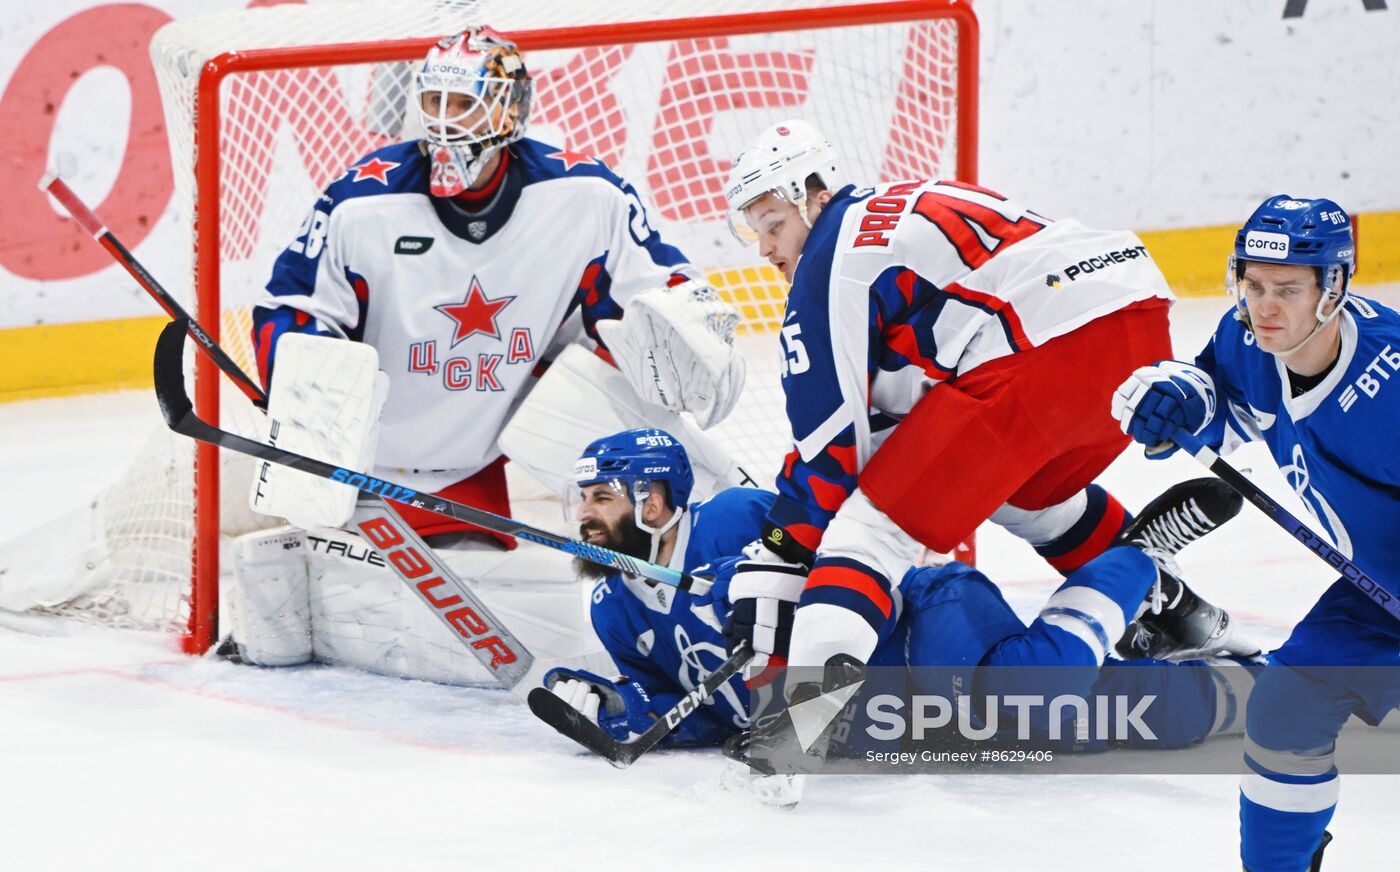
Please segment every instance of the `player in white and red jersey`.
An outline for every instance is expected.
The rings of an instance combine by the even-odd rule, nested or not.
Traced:
[[[344,428],[379,475],[499,514],[510,514],[500,437],[513,414],[530,404],[543,367],[576,341],[617,365],[645,413],[691,411],[701,428],[726,416],[741,392],[745,364],[731,344],[738,315],[652,227],[635,188],[595,158],[525,137],[533,86],[516,44],[484,26],[438,42],[415,75],[415,97],[423,138],[387,146],[357,161],[316,200],[298,235],[276,260],[265,296],[252,312],[257,363],[274,407],[295,383],[310,387],[289,404],[292,414],[311,419],[311,399],[329,394],[316,379],[348,371],[324,361],[351,357],[345,346],[301,353],[317,335],[372,345],[388,395],[348,425],[335,406],[301,429],[317,438]],[[235,620],[235,640],[244,659],[270,665],[301,662],[309,656],[413,677],[437,677],[442,669],[404,667],[404,652],[458,644],[429,618],[429,642],[410,627],[424,611],[354,532],[319,530],[344,525],[344,516],[301,510],[319,504],[306,485],[292,481],[254,493],[255,509],[295,520],[309,535],[275,531],[240,542],[236,604],[269,620]],[[441,554],[468,582],[496,581],[500,596],[489,604],[506,620],[526,614],[515,630],[535,655],[564,653],[586,629],[566,560],[542,567],[529,555],[501,555],[515,540],[492,540],[461,522],[404,506],[402,515],[435,549],[454,548],[461,558]],[[553,389],[553,406],[533,419],[549,423],[534,442],[563,456],[559,476],[567,475],[585,439],[569,430],[612,399]],[[515,454],[527,470],[548,472],[552,459]],[[555,377],[580,369],[574,353],[557,367]],[[553,621],[558,644],[530,632]],[[309,562],[311,650],[306,646],[307,571]],[[557,615],[546,615],[546,599],[558,603]]]
[[[262,377],[274,376],[278,338],[290,331],[330,334],[374,345],[390,385],[379,434],[376,466],[421,491],[435,491],[503,514],[509,511],[497,437],[540,366],[571,340],[599,343],[598,322],[622,317],[624,304],[639,293],[700,276],[680,251],[661,240],[634,188],[595,158],[524,137],[533,87],[516,45],[484,27],[444,40],[430,52],[416,80],[424,139],[387,146],[357,161],[319,197],[296,238],[277,260],[266,296],[254,310],[254,339]],[[438,532],[461,524],[407,509],[404,515],[421,532]]]
[[[878,629],[898,607],[897,580],[923,547],[948,552],[990,517],[1028,540],[1062,572],[1073,571],[1107,548],[1129,520],[1121,505],[1092,481],[1128,444],[1101,397],[1128,373],[1170,347],[1167,312],[1172,295],[1144,246],[1132,232],[1093,230],[1072,219],[1053,220],[991,191],[956,181],[910,181],[859,189],[846,182],[829,142],[806,121],[788,121],[764,131],[737,159],[727,192],[735,235],[760,243],[760,252],[792,282],[782,329],[786,407],[796,443],[776,481],[779,494],[761,533],[774,559],[811,567],[791,628],[791,662],[817,667],[839,653],[864,661],[875,647]],[[731,592],[736,607],[754,610],[754,650],[778,654],[792,597],[775,576],[775,586]]]

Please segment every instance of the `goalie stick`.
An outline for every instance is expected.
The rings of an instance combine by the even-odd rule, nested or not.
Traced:
[[[625,768],[660,742],[746,664],[753,657],[747,643],[742,643],[733,654],[653,724],[630,741],[620,742],[614,739],[591,719],[546,688],[538,687],[531,690],[527,698],[528,706],[536,716],[560,733],[607,760],[618,768]]]
[[[572,539],[512,519],[437,496],[421,493],[405,486],[249,439],[210,425],[196,415],[185,388],[182,361],[187,326],[179,319],[165,326],[158,339],[154,357],[154,381],[157,398],[168,427],[182,435],[348,485],[368,497],[376,497],[449,517],[498,533],[541,544],[600,565],[698,594],[709,591],[709,580],[645,561],[607,548]]]
[[[418,594],[448,628],[461,637],[473,655],[509,690],[526,680],[535,661],[532,655],[416,534],[384,500],[371,496],[357,506],[351,522],[386,556],[393,571]],[[99,220],[89,207],[57,176],[49,172],[39,183],[40,189],[52,194],[86,232],[92,235],[174,319],[168,327],[181,324],[185,334],[194,337],[203,352],[223,371],[258,408],[267,408],[267,394],[236,363]],[[183,373],[183,349],[177,349],[174,366]]]
[[[1195,436],[1183,430],[1178,430],[1172,441],[1258,508],[1273,521],[1329,565],[1340,572],[1341,576],[1396,619],[1400,621],[1400,599],[1382,587],[1358,566],[1307,525],[1295,517],[1276,501]]]

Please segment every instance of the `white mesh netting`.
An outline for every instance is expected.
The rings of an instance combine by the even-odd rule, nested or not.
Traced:
[[[790,116],[810,119],[836,143],[851,178],[863,182],[957,174],[958,25],[943,14],[952,2],[865,4],[859,8],[825,0],[611,0],[607,5],[560,0],[481,0],[477,2],[330,0],[232,11],[172,22],[158,32],[151,47],[165,106],[180,225],[191,230],[189,276],[197,247],[218,245],[219,281],[205,270],[201,322],[221,322],[222,344],[247,372],[253,372],[248,307],[262,289],[275,256],[292,238],[317,193],[367,151],[414,134],[408,115],[411,61],[424,47],[395,41],[436,37],[484,22],[518,39],[537,85],[528,135],[603,160],[636,186],[666,240],[682,249],[743,312],[740,342],[750,358],[750,381],[738,411],[716,431],[746,467],[771,477],[791,443],[781,407],[775,330],[787,288],[779,274],[729,237],[724,220],[723,183],[733,156],[762,128]],[[146,625],[179,628],[187,618],[190,536],[214,534],[210,518],[194,522],[191,445],[173,438],[150,450],[161,472],[134,473],[148,487],[174,492],[170,499],[128,500],[124,483],[103,497],[106,567],[96,597],[153,603]],[[264,70],[229,74],[218,89],[218,175],[196,172],[197,95],[201,72],[210,60],[232,50],[252,59],[271,48],[296,48]],[[227,429],[255,433],[247,402],[225,389],[220,418]],[[874,12],[887,19],[893,6],[924,19],[880,24],[857,23]],[[217,231],[195,232],[197,212],[218,203]],[[129,551],[157,553],[134,562],[114,556]],[[331,50],[338,62],[310,46],[358,46]],[[241,503],[244,485],[224,483],[239,490],[225,505]],[[219,526],[227,533],[238,527],[226,516]],[[128,591],[166,588],[159,596]],[[191,284],[170,277],[172,291]]]

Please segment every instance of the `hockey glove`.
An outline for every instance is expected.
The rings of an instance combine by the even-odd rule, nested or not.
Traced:
[[[691,280],[677,285],[648,291],[633,298],[626,306],[622,320],[602,320],[596,327],[622,374],[643,400],[673,411],[690,411],[702,429],[723,420],[732,411],[742,392],[747,368],[743,356],[734,347],[734,335],[740,314],[707,283]]]
[[[784,562],[756,540],[744,549],[745,560],[738,562],[728,588],[728,598],[733,605],[722,629],[732,651],[742,641],[748,641],[755,654],[745,669],[751,688],[769,684],[786,662],[796,607],[806,582],[807,570],[803,565]]]
[[[1177,446],[1169,441],[1178,428],[1193,434],[1199,433],[1214,416],[1216,408],[1215,388],[1209,373],[1192,365],[1170,359],[1135,370],[1119,387],[1112,398],[1111,413],[1120,423],[1123,432],[1147,447],[1146,455],[1151,459],[1162,459],[1176,452]]]
[[[627,741],[632,735],[645,731],[655,720],[650,711],[650,697],[641,685],[624,677],[611,680],[587,671],[559,667],[550,670],[544,677],[544,686],[587,717],[593,720],[616,741]]]

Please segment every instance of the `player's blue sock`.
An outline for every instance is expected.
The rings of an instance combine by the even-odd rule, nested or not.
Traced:
[[[1291,776],[1274,773],[1250,773],[1242,776],[1240,800],[1241,858],[1246,869],[1252,872],[1307,872],[1335,809],[1339,790],[1339,779],[1335,768],[1331,773],[1318,776]]]
[[[1133,618],[1156,574],[1156,567],[1147,556],[1136,549],[1124,547],[1111,549],[1072,574],[1050,598],[1032,628],[1032,633],[1043,623],[1050,630],[1068,632],[1080,638],[1094,653],[1096,662],[1100,664]]]

